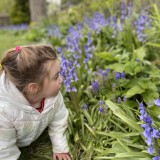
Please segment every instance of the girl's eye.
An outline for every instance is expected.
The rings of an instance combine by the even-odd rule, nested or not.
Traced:
[[[60,73],[56,75],[55,80],[57,80],[60,74]]]

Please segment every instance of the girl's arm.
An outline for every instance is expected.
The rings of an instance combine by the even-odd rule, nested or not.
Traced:
[[[54,119],[50,125],[49,126],[49,133],[51,140],[53,148],[53,153],[68,153],[69,151],[67,139],[65,134],[64,133],[66,129],[68,126],[68,111],[64,104],[62,94],[59,92],[58,102],[56,107],[58,107],[57,112],[55,115]]]
[[[16,132],[14,127],[12,123],[10,122],[8,116],[7,118],[7,114],[0,110],[0,160],[18,160],[18,159],[20,155],[20,151],[16,145]]]

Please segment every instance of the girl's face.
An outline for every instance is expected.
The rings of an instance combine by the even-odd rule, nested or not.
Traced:
[[[44,81],[44,86],[42,90],[41,91],[41,95],[42,93],[43,97],[47,98],[52,97],[57,95],[61,88],[63,80],[60,74],[60,62],[57,58],[57,60],[51,61],[48,62],[49,67],[50,65],[49,75],[49,79],[47,76]]]

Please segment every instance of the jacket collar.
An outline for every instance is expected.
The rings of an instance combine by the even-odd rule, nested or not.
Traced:
[[[1,75],[0,76],[0,101],[3,100],[1,101],[6,101],[12,104],[16,107],[20,109],[31,111],[29,110],[35,110],[30,104],[23,94],[19,91],[15,85],[9,80],[4,71],[3,71]],[[45,104],[49,105],[54,102],[57,98],[57,95],[56,97],[46,98],[45,100]]]

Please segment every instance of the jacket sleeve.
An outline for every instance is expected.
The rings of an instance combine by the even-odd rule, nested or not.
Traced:
[[[58,108],[57,109],[55,116],[53,120],[49,126],[49,133],[53,148],[53,153],[65,153],[69,152],[69,149],[67,139],[65,134],[64,133],[66,129],[68,126],[68,111],[66,107],[65,106],[62,95],[59,91],[58,103],[54,105],[59,105],[54,107]]]
[[[7,114],[0,110],[0,160],[18,160],[18,159],[20,155],[20,151],[16,145],[16,132],[14,127],[10,121],[9,120],[9,116],[8,118]]]

